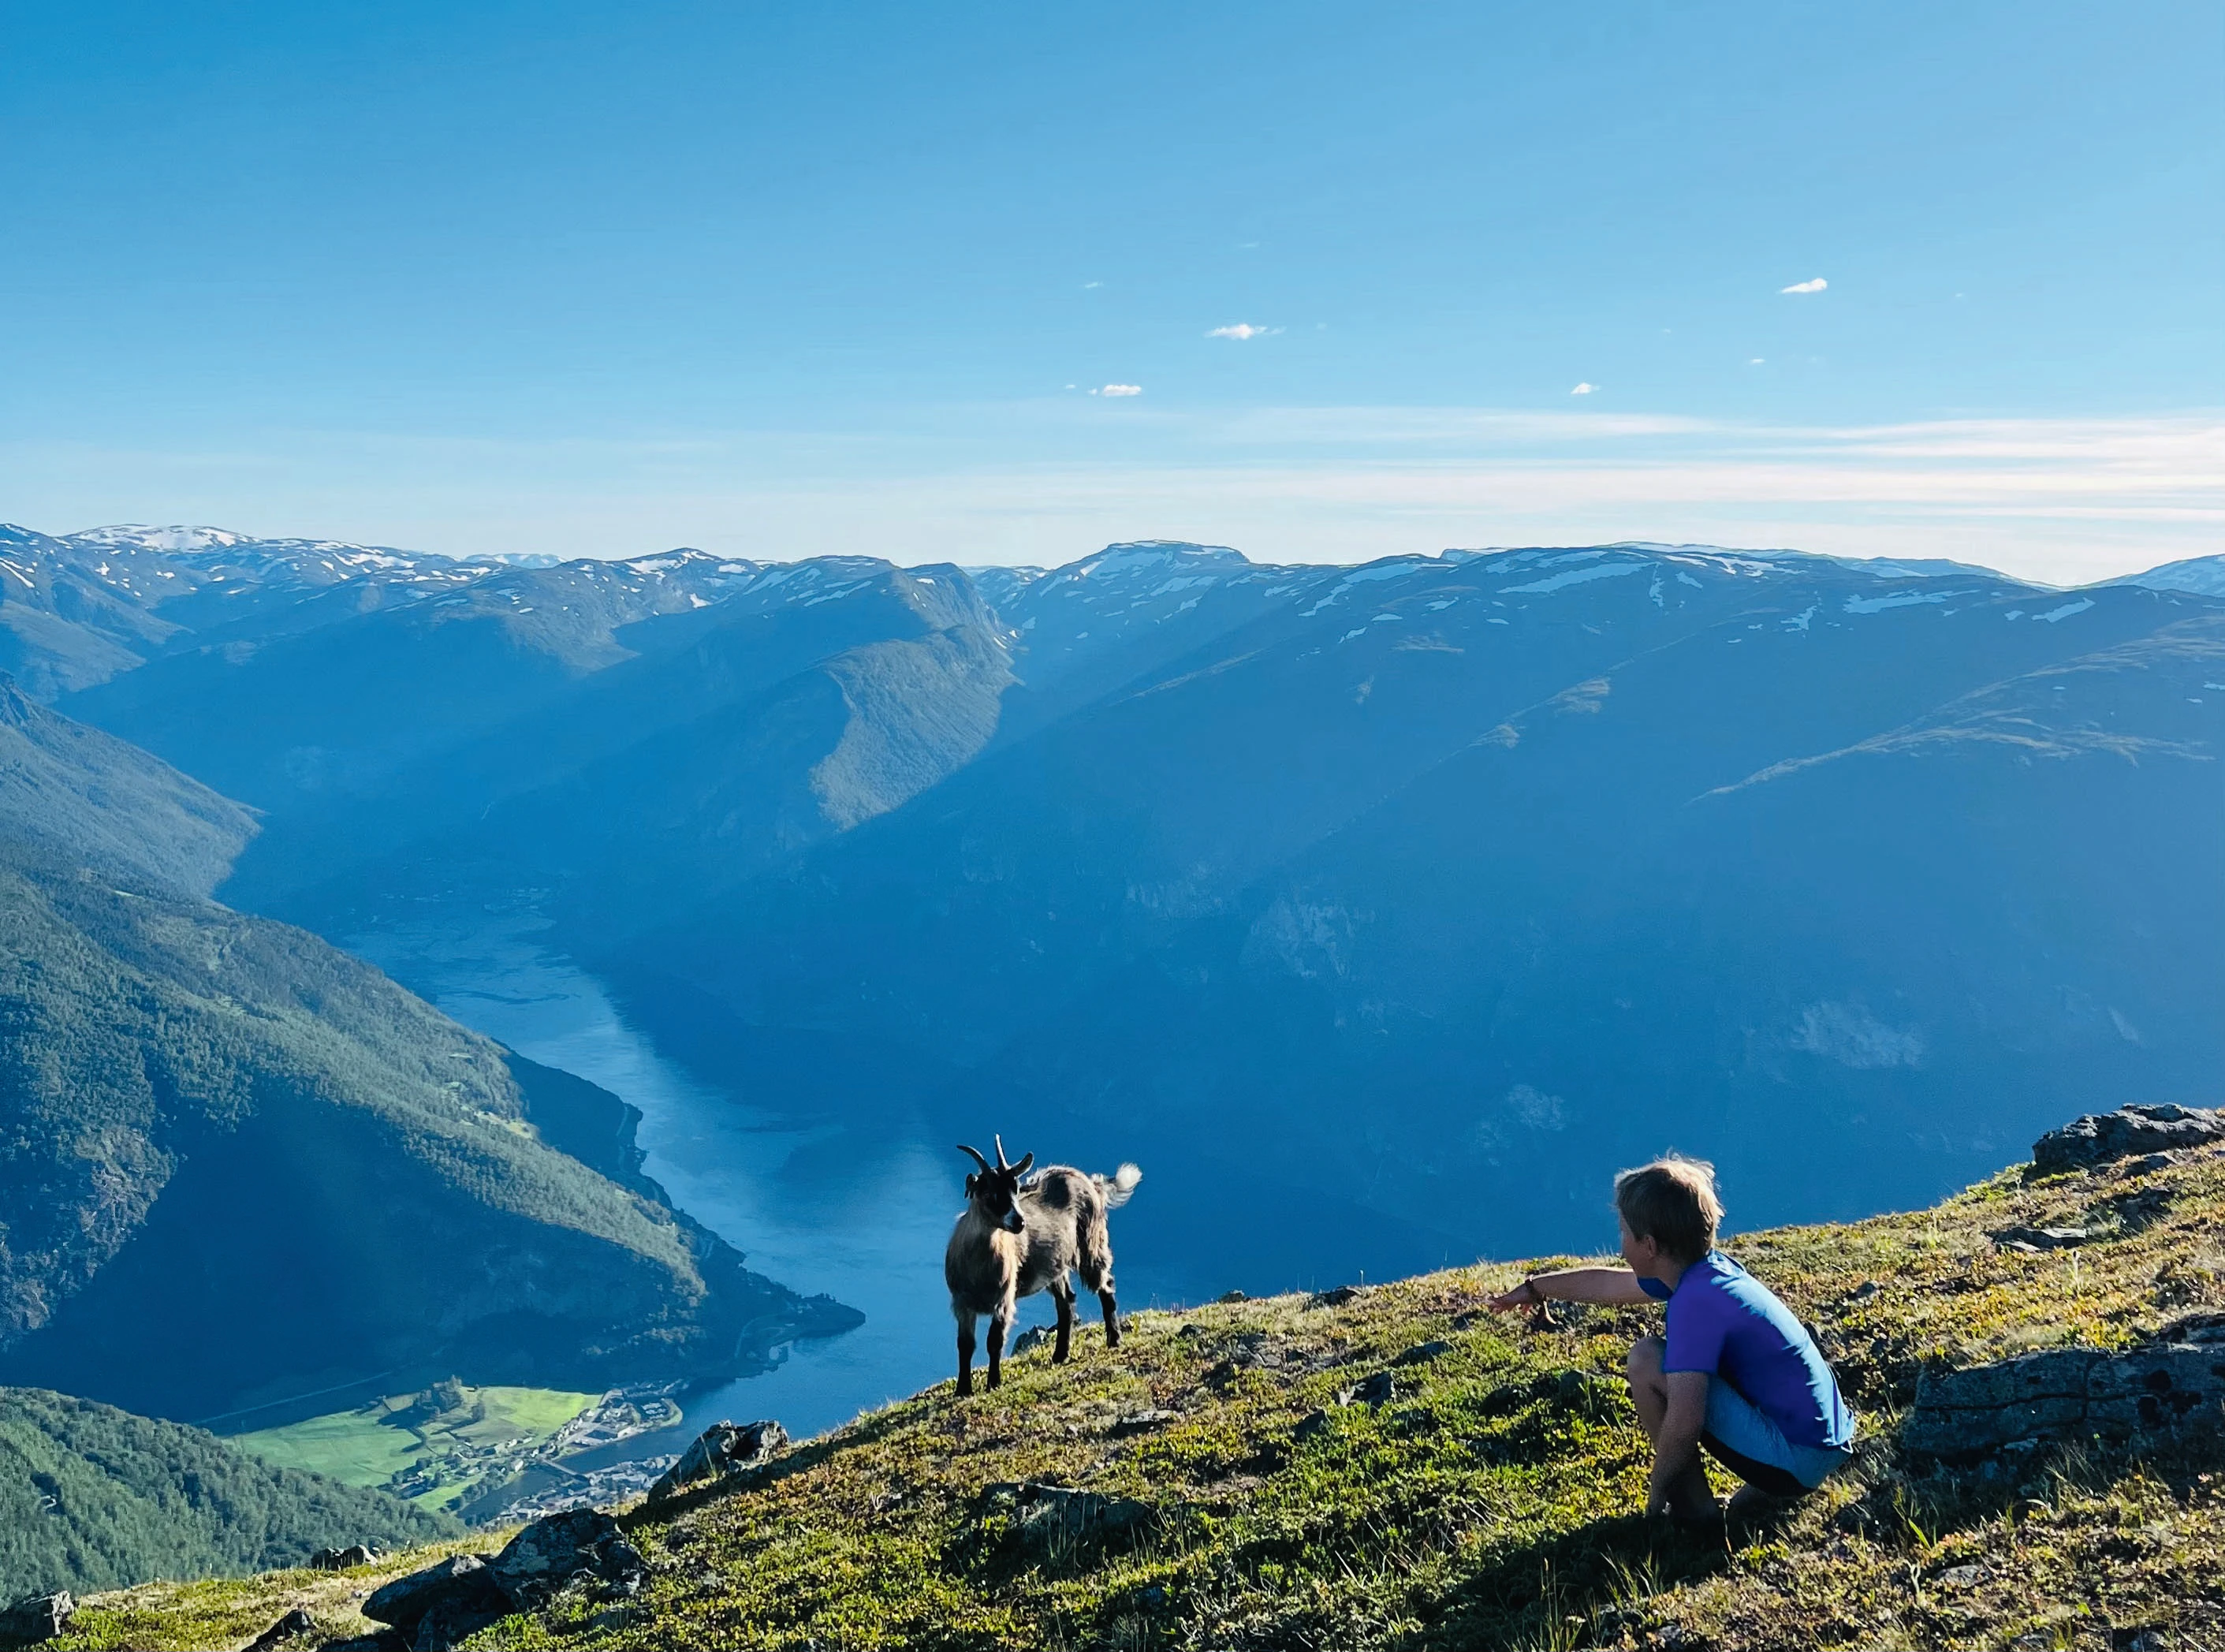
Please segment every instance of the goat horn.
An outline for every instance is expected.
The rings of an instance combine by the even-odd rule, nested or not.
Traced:
[[[957,1144],[959,1151],[969,1154],[979,1165],[982,1172],[987,1173],[992,1168],[986,1158],[977,1149],[965,1144]]]
[[[1005,1170],[1011,1167],[1007,1161],[1005,1150],[1002,1145],[1000,1134],[992,1138],[996,1147],[998,1161],[997,1169]]]
[[[1015,1172],[1023,1174],[1027,1172],[1033,1163],[1034,1156],[1031,1152],[1024,1156],[1018,1163],[1011,1167]]]

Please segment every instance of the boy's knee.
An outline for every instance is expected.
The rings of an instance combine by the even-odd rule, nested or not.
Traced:
[[[1626,1375],[1632,1382],[1660,1377],[1665,1349],[1664,1340],[1658,1337],[1645,1337],[1634,1341],[1628,1355],[1626,1366]]]

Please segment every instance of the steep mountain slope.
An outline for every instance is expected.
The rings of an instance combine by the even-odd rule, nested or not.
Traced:
[[[98,866],[175,893],[206,895],[220,881],[257,827],[252,814],[127,743],[54,713],[27,697],[4,672],[0,672],[0,836],[39,844],[66,861]]]
[[[542,1141],[532,1121],[533,1071],[523,1090],[499,1050],[311,935],[219,907],[179,887],[219,857],[225,816],[181,814],[208,801],[191,783],[53,714],[29,708],[39,836],[0,836],[0,1085],[8,1125],[0,1146],[0,1379],[92,1395],[158,1414],[193,1417],[433,1362],[488,1382],[564,1373],[586,1381],[743,1368],[790,1336],[855,1324],[848,1310],[798,1298],[744,1268],[736,1253],[669,1210],[652,1187],[623,1188]],[[132,855],[169,876],[134,879]]]
[[[1528,1268],[1486,1263],[1379,1286],[1135,1315],[1117,1352],[1087,1335],[1062,1367],[1038,1350],[1012,1360],[1003,1388],[959,1400],[948,1382],[677,1500],[621,1511],[619,1526],[648,1560],[647,1583],[628,1598],[577,1585],[483,1631],[481,1649],[1074,1648],[1605,1649],[1774,1652],[1791,1648],[2210,1648],[2225,1637],[2225,1430],[2216,1403],[2225,1156],[2215,1147],[2061,1175],[2013,1168],[1930,1209],[1846,1224],[1738,1233],[1727,1247],[1816,1329],[1863,1425],[1854,1461],[1812,1496],[1761,1522],[1694,1529],[1640,1515],[1649,1456],[1620,1373],[1632,1339],[1660,1331],[1658,1310],[1556,1308],[1525,1322],[1483,1309]],[[235,1647],[293,1608],[310,1614],[312,1645],[368,1631],[357,1609],[371,1589],[432,1559],[424,1554],[340,1581],[292,1575],[111,1596],[91,1602],[55,1652]],[[2135,1384],[2118,1409],[2155,1421],[2101,1425],[2065,1372]],[[1937,1401],[1947,1372],[1963,1394],[1990,1388],[2002,1405],[1964,1417]],[[2051,1230],[2079,1236],[2046,1252],[2015,1236]]]
[[[1279,1285],[1335,1266],[1410,1267],[1575,1222],[1583,1189],[1646,1142],[1727,1129],[1743,1167],[1783,1188],[1832,1187],[1833,1210],[1878,1209],[1950,1185],[2082,1086],[2120,1100],[2209,1096],[2225,1053],[2225,1018],[2205,983],[2225,976],[2225,857],[2220,857],[2216,604],[2137,589],[2058,596],[1978,575],[1895,583],[1823,562],[1623,550],[1383,564],[1343,575],[1295,613],[1271,615],[1036,737],[980,759],[920,800],[704,907],[694,923],[602,961],[667,1043],[750,1093],[802,1096],[858,1121],[929,1114],[934,1129],[1016,1119],[1080,1157],[1155,1154],[1168,1211],[1139,1223],[1141,1255],[1176,1268],[1203,1246],[1244,1284]],[[1219,1189],[1264,1174],[1284,1221],[1233,1223]],[[1893,1153],[1846,1153],[1861,1122],[1895,1134]]]
[[[381,1492],[347,1487],[320,1477],[269,1467],[205,1432],[39,1389],[0,1388],[0,1596],[11,1599],[64,1588],[79,1594],[166,1577],[221,1577],[302,1565],[316,1549],[367,1543],[385,1550],[458,1534],[457,1523]]]

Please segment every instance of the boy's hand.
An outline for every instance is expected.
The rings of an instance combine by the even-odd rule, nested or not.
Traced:
[[[1532,1280],[1525,1279],[1512,1289],[1489,1299],[1486,1305],[1492,1312],[1508,1312],[1541,1306],[1547,1299]]]

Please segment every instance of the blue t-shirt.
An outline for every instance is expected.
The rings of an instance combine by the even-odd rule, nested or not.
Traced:
[[[1664,1373],[1701,1372],[1724,1382],[1778,1426],[1790,1444],[1835,1449],[1851,1445],[1856,1428],[1831,1369],[1805,1329],[1781,1301],[1731,1258],[1716,1250],[1686,1269],[1673,1293],[1658,1280],[1641,1275],[1638,1281],[1646,1294],[1668,1302]]]

